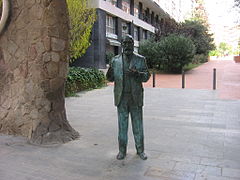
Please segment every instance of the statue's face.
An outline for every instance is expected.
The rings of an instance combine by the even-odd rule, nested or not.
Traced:
[[[122,42],[123,52],[124,54],[129,55],[133,54],[134,48],[134,43],[132,39],[131,38],[127,38]]]

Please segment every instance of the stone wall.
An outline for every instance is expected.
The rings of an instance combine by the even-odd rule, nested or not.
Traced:
[[[66,118],[64,96],[64,84],[67,72],[68,64],[68,18],[65,0],[11,0],[11,19],[9,25],[4,33],[0,37],[0,133],[13,134],[26,136],[30,139],[32,143],[42,144],[57,143],[65,142],[76,138],[80,135],[72,129]]]

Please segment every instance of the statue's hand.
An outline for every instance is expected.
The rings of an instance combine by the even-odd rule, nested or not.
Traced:
[[[135,69],[129,69],[128,71],[129,75],[134,76],[138,76],[140,74],[139,71],[138,71]]]

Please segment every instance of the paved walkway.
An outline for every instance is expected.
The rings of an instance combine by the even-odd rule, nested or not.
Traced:
[[[150,158],[145,161],[141,160],[136,156],[132,134],[129,131],[129,145],[127,158],[123,161],[119,161],[115,159],[117,152],[117,117],[116,109],[113,105],[113,86],[108,87],[83,93],[78,97],[66,99],[66,105],[68,118],[71,124],[81,135],[80,139],[63,145],[48,147],[43,147],[33,146],[26,143],[26,139],[22,137],[0,136],[0,180],[240,180],[240,125],[239,121],[240,117],[240,100],[219,100],[217,91],[207,90],[156,88],[145,88],[145,97],[144,119],[146,152]]]
[[[200,66],[186,73],[186,88],[193,89],[209,89],[209,90],[213,89],[213,68],[216,68],[217,72],[217,87],[218,97],[222,99],[240,99],[240,63],[236,63],[230,60],[217,60],[215,61],[211,61]],[[182,84],[181,75],[173,74],[156,74],[156,87],[163,88],[181,88]],[[152,77],[146,84],[145,82],[145,87],[152,87]]]

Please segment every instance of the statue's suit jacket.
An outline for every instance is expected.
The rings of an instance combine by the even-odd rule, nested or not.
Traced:
[[[140,72],[139,74],[131,76],[129,76],[130,80],[131,87],[131,91],[134,102],[139,106],[143,106],[143,91],[142,82],[146,82],[150,77],[150,74],[147,67],[145,58],[143,56],[134,53],[132,56],[131,63],[130,61],[129,69],[135,69]],[[118,106],[120,102],[123,91],[123,55],[121,54],[116,56],[111,60],[110,67],[106,75],[108,80],[112,82],[114,82],[114,97],[115,105]]]

